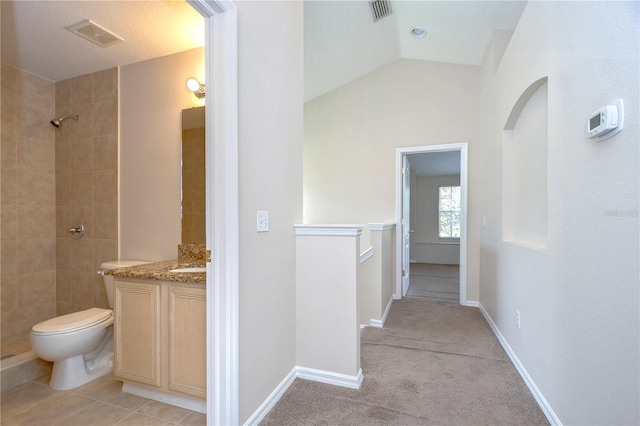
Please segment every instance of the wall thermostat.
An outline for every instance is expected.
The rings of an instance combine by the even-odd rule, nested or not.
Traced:
[[[604,106],[592,114],[587,121],[587,130],[588,138],[597,137],[597,141],[608,139],[622,130],[623,124],[623,101],[620,99],[613,104]]]

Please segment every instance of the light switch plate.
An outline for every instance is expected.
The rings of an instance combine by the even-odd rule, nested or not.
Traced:
[[[267,211],[257,211],[257,232],[268,232],[269,230],[269,212]]]

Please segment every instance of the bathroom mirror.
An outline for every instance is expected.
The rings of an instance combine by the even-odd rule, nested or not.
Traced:
[[[182,214],[182,244],[206,244],[205,193],[205,106],[182,109]]]

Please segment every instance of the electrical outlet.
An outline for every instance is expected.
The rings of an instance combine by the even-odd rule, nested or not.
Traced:
[[[269,230],[269,212],[267,211],[257,211],[257,232],[268,232]]]
[[[521,316],[519,311],[517,309],[516,311],[516,325],[518,330],[520,330],[521,326]]]

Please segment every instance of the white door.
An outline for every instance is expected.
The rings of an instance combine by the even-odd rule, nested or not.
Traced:
[[[409,287],[410,271],[410,245],[411,233],[412,233],[410,225],[410,185],[411,181],[410,170],[410,164],[407,156],[405,154],[403,157],[402,182],[403,189],[402,192],[402,225],[403,241],[402,264],[402,296],[404,297],[407,293]]]

